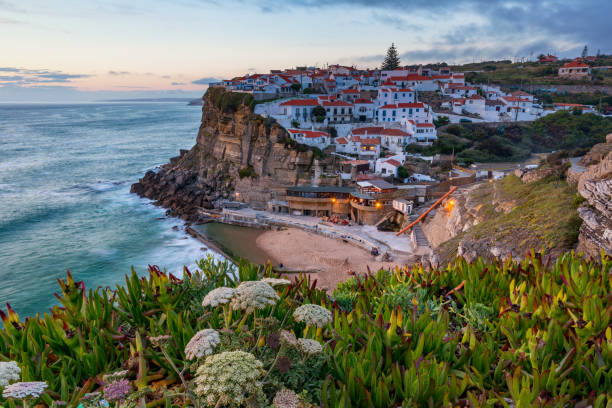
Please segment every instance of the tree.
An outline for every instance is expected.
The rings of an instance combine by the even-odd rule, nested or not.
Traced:
[[[301,87],[301,85],[299,84],[292,84],[291,87],[292,90],[297,93],[298,92],[300,91]]]
[[[316,107],[312,109],[311,113],[311,117],[315,117],[316,121],[320,123],[324,121],[326,114],[325,108],[319,105],[316,106]]]
[[[387,53],[382,65],[381,70],[393,70],[399,67],[400,61],[397,51],[393,42],[387,51]]]
[[[588,49],[587,45],[585,45],[582,52],[582,58],[586,58],[588,55]]]
[[[405,179],[409,177],[409,171],[403,166],[399,166],[398,169],[398,178],[401,179]]]

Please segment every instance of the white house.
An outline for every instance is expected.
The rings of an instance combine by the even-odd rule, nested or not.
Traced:
[[[303,121],[307,122],[310,121],[312,111],[315,107],[319,105],[318,100],[314,99],[291,99],[283,102],[279,104],[279,110],[278,115],[284,116],[293,120]]]
[[[416,94],[414,90],[409,88],[399,88],[387,86],[382,86],[384,87],[379,88],[377,98],[376,97],[377,106],[382,106],[390,104],[401,103],[412,103],[416,102]]]
[[[297,129],[291,128],[287,130],[291,138],[297,142],[301,144],[317,147],[323,149],[330,145],[330,137],[328,133],[320,131]]]
[[[375,111],[375,106],[373,100],[362,98],[360,98],[353,101],[353,115],[356,120],[363,121],[370,121],[374,119]]]
[[[475,87],[470,86],[466,86],[462,84],[454,83],[443,83],[442,86],[441,91],[443,95],[452,97],[453,98],[466,98],[476,94],[478,89]]]
[[[358,155],[360,159],[374,159],[380,157],[380,141],[376,138],[370,138],[355,136],[349,136],[345,137],[339,137],[335,139],[336,150],[337,152],[348,153]]]
[[[422,143],[431,143],[437,139],[437,132],[434,125],[431,123],[416,123],[416,132],[415,137],[417,142]]]
[[[324,101],[321,103],[326,112],[326,117],[330,123],[344,123],[351,122],[353,118],[353,104],[348,102],[335,100],[333,101]]]
[[[375,173],[385,176],[389,176],[398,177],[398,168],[403,164],[397,160],[393,158],[389,158],[387,159],[381,159],[377,160],[376,164],[376,168]]]
[[[411,214],[413,209],[413,201],[407,200],[402,198],[398,198],[393,200],[393,207],[395,210],[407,215]]]
[[[414,89],[418,91],[435,91],[439,89],[438,82],[429,77],[416,74],[409,74],[409,75],[393,77],[390,78],[386,81],[393,83],[395,86],[403,88],[410,88]]]
[[[417,123],[430,122],[431,118],[429,111],[422,102],[417,102],[415,103],[406,103],[390,104],[379,107],[376,111],[376,120],[380,122],[403,122],[407,120],[412,120]]]
[[[358,89],[345,89],[339,92],[340,96],[340,98],[344,101],[354,103],[355,100],[360,98],[360,93]]]
[[[485,111],[485,106],[486,102],[485,98],[477,94],[475,94],[468,98],[456,98],[452,100],[452,108],[454,113],[461,115],[465,111],[473,114],[484,115]]]
[[[402,153],[406,145],[407,145],[411,142],[412,134],[401,129],[393,128],[389,128],[378,126],[370,126],[366,127],[356,128],[351,131],[351,136],[356,136],[370,138],[377,138],[380,142],[381,147],[396,153]]]

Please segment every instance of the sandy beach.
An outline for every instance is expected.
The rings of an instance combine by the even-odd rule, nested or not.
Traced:
[[[334,289],[338,283],[347,279],[351,271],[360,274],[366,273],[368,265],[372,272],[382,268],[391,268],[397,265],[410,264],[417,259],[413,256],[403,256],[394,258],[391,262],[384,262],[378,261],[367,251],[345,242],[293,228],[279,230],[269,230],[260,235],[256,240],[256,245],[277,261],[283,264],[283,269],[299,271],[308,271],[311,276],[317,279],[319,286],[330,290]]]

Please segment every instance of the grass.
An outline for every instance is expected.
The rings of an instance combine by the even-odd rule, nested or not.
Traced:
[[[581,220],[576,212],[579,203],[576,199],[576,192],[564,180],[548,178],[529,184],[523,184],[519,178],[512,174],[492,183],[484,183],[470,193],[471,202],[476,205],[480,204],[477,214],[483,221],[443,244],[437,249],[443,261],[448,261],[456,255],[456,248],[461,240],[486,242],[511,249],[514,254],[521,256],[532,248],[557,256],[562,252],[571,249],[577,241]],[[494,202],[510,202],[514,204],[514,208],[506,214],[497,210]]]

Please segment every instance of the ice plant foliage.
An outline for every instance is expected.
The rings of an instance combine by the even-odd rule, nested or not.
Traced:
[[[252,311],[256,309],[262,309],[270,305],[275,305],[279,298],[279,297],[275,290],[267,283],[260,281],[247,281],[242,283],[236,288],[236,292],[231,304],[234,309],[241,310]]]
[[[203,329],[195,334],[185,347],[185,354],[187,359],[192,360],[204,357],[213,353],[215,347],[220,343],[220,339],[218,332],[213,329]]]
[[[11,361],[7,362],[0,362],[0,388],[6,387],[9,384],[14,381],[18,381],[20,379],[20,375],[21,371],[19,367],[15,361]]]
[[[318,305],[312,304],[304,304],[296,309],[293,314],[294,319],[299,322],[303,322],[310,326],[315,326],[321,328],[326,326],[331,320],[331,312],[328,310]]]
[[[208,356],[204,362],[198,369],[195,381],[196,385],[195,393],[209,406],[240,406],[249,398],[255,396],[261,387],[260,379],[263,375],[263,364],[250,353],[242,351],[232,351]]]
[[[208,306],[215,307],[219,305],[229,303],[233,297],[236,291],[235,289],[227,287],[219,287],[209,292],[204,298],[202,304],[204,307]]]
[[[47,387],[47,382],[18,382],[9,385],[5,387],[2,394],[4,398],[23,399],[33,398],[35,399],[39,397],[44,391]]]
[[[321,344],[317,341],[312,339],[301,338],[297,340],[298,342],[298,347],[302,353],[309,355],[313,355],[321,353],[323,349]]]

